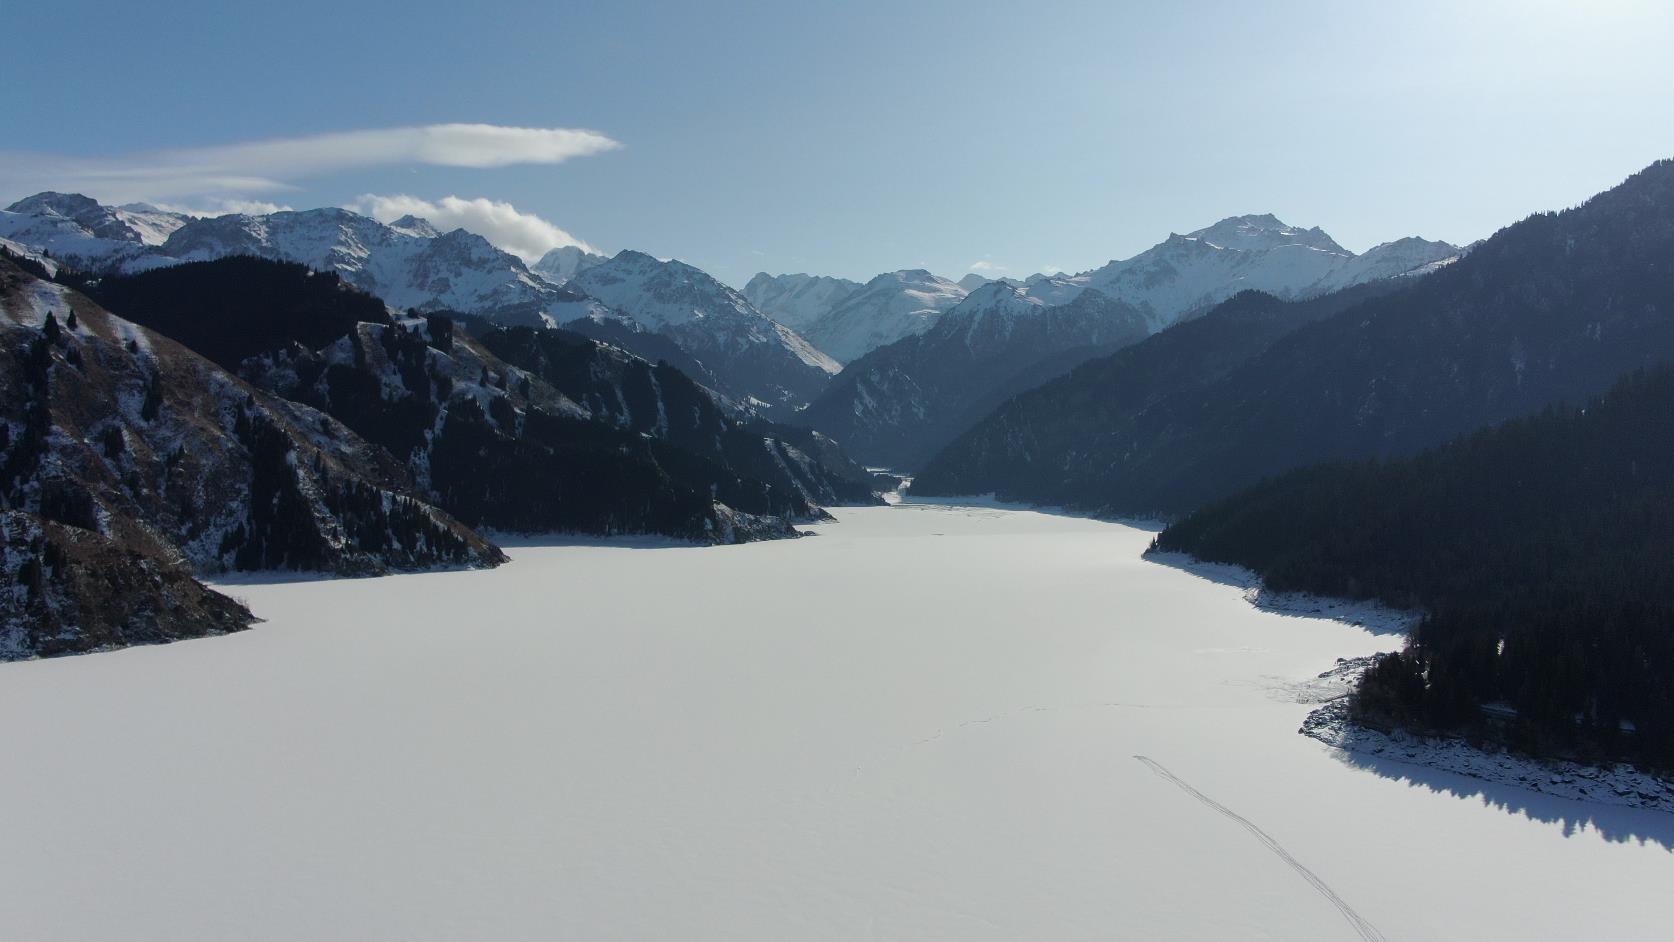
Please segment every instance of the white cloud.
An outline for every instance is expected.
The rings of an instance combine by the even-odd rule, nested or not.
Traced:
[[[285,211],[291,211],[293,207],[268,201],[230,198],[212,200],[210,210],[205,211],[204,215],[222,215],[233,214],[262,215]]]
[[[213,198],[199,201],[191,205],[164,202],[150,204],[159,209],[200,217],[212,217],[233,214],[262,215],[278,212],[294,210],[292,206],[267,201],[232,198]]]
[[[972,272],[986,273],[993,272],[1002,272],[1008,270],[1007,266],[997,265],[988,259],[985,258],[974,262],[970,265],[968,270]]]
[[[357,130],[199,148],[160,150],[113,157],[88,158],[27,152],[0,152],[0,192],[23,194],[49,189],[80,192],[108,202],[216,196],[233,197],[292,189],[289,181],[350,169],[408,163],[456,167],[489,168],[520,164],[552,164],[613,149],[621,145],[601,133],[584,129],[511,127],[480,124],[442,124],[416,127]]]
[[[554,248],[576,246],[588,252],[594,251],[590,245],[537,215],[519,211],[512,204],[483,198],[467,199],[451,195],[432,201],[404,194],[390,195],[364,194],[347,207],[387,224],[408,214],[426,219],[442,231],[462,228],[482,236],[498,247],[532,263]]]

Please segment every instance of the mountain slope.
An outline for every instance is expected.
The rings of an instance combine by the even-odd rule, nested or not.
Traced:
[[[731,396],[789,408],[805,404],[839,367],[792,330],[771,320],[738,294],[697,269],[675,262],[663,263],[641,253],[625,252],[610,260],[563,248],[546,256],[544,274],[536,274],[515,257],[462,228],[443,233],[424,220],[408,216],[387,225],[347,210],[333,208],[183,219],[158,245],[147,242],[168,228],[157,219],[107,207],[76,195],[42,194],[16,203],[0,216],[0,238],[27,248],[44,248],[90,272],[132,274],[180,264],[242,255],[300,263],[330,273],[398,308],[426,312],[456,311],[504,324],[551,325],[610,317],[611,311],[584,291],[603,295],[615,314],[671,339]]]
[[[623,251],[612,259],[578,273],[569,284],[646,328],[666,335],[701,362],[723,383],[725,392],[782,408],[794,408],[808,402],[840,367],[793,330],[772,320],[739,294],[698,269],[677,261],[664,262],[639,252]]]
[[[255,619],[242,604],[202,585],[179,559],[150,554],[90,530],[69,526],[38,516],[13,510],[0,510],[0,566],[9,577],[0,587],[0,661],[53,656],[226,633],[246,629]]]
[[[541,379],[587,410],[594,418],[662,441],[733,469],[736,474],[761,481],[776,491],[798,495],[807,508],[793,512],[801,518],[812,517],[820,505],[879,503],[869,476],[816,433],[732,413],[716,396],[667,363],[652,364],[612,347],[601,345],[565,331],[499,327],[475,337],[487,351]]]
[[[940,491],[986,492],[1126,514],[1178,515],[1278,471],[1319,460],[1405,454],[1490,423],[1537,411],[1551,402],[1581,402],[1624,373],[1674,354],[1674,183],[1674,164],[1665,160],[1572,211],[1535,216],[1501,231],[1456,262],[1420,279],[1396,279],[1397,290],[1295,331],[1207,386],[1155,401],[1119,402],[1113,420],[1105,405],[1118,372],[1092,365],[1005,405],[933,465],[941,470],[925,484]]]
[[[920,269],[882,273],[852,292],[808,327],[806,333],[809,341],[840,363],[848,363],[873,350],[906,337],[922,334],[933,326],[942,315],[963,301],[968,293],[958,285]]]
[[[1092,288],[1144,310],[1153,333],[1203,311],[1241,291],[1259,290],[1284,299],[1306,298],[1359,283],[1421,270],[1459,255],[1459,249],[1445,243],[1408,238],[1380,246],[1359,257],[1349,252],[1318,228],[1304,229],[1287,225],[1270,214],[1232,217],[1185,235],[1176,234],[1141,254],[1078,275],[1029,279],[1030,294],[1060,304],[1076,291]]]
[[[1360,713],[1371,720],[1454,729],[1484,726],[1482,704],[1510,705],[1516,742],[1535,751],[1583,749],[1607,756],[1624,755],[1674,769],[1674,697],[1666,681],[1674,665],[1674,478],[1674,367],[1627,378],[1585,409],[1555,409],[1466,437],[1406,460],[1325,465],[1296,470],[1200,510],[1161,533],[1154,547],[1252,568],[1270,589],[1369,598],[1430,611],[1405,654],[1370,671],[1357,699]]]
[[[747,283],[742,292],[745,298],[775,320],[803,334],[830,311],[861,287],[859,283],[840,278],[802,274],[787,274],[775,276],[760,271]]]
[[[444,513],[415,498],[401,469],[387,455],[324,414],[265,394],[176,343],[103,310],[73,290],[26,274],[8,261],[0,260],[0,383],[6,392],[0,403],[0,505],[92,531],[151,557],[185,560],[199,571],[280,568],[363,574],[440,565],[494,565],[503,558],[497,549]]]
[[[579,272],[608,260],[607,256],[590,253],[578,246],[564,246],[548,252],[530,267],[530,271],[555,284],[563,284]]]
[[[1391,282],[1366,285],[1305,301],[1284,301],[1259,291],[1244,291],[1199,317],[1172,327],[1112,355],[1086,357],[999,406],[956,437],[919,469],[912,486],[916,493],[927,496],[994,493],[1006,498],[1085,508],[1103,492],[1096,475],[1106,458],[1143,434],[1141,430],[1148,417],[1174,399],[1198,395],[1296,329],[1393,290]]]
[[[551,328],[504,328],[474,322],[473,332],[460,331],[450,317],[396,318],[372,297],[299,265],[229,257],[130,276],[106,276],[93,288],[147,323],[166,324],[181,338],[275,395],[301,402],[336,418],[394,456],[419,494],[474,524],[515,531],[658,532],[708,542],[791,534],[790,521],[816,518],[822,503],[876,502],[862,474],[809,456],[804,433],[746,429],[746,415],[666,364],[654,366],[615,347]]]
[[[318,271],[329,272],[401,309],[457,310],[512,323],[554,323],[586,316],[596,307],[578,293],[561,288],[529,271],[518,258],[461,229],[443,233],[426,221],[409,216],[387,225],[348,210],[327,208],[256,215],[237,214],[203,218],[167,213],[147,206],[107,207],[81,195],[44,193],[18,201],[0,214],[0,236],[22,245],[49,250],[55,256],[91,273],[134,273],[189,262],[243,255],[302,263]]]
[[[391,227],[347,210],[329,208],[255,216],[232,215],[192,220],[172,233],[157,253],[183,262],[243,255],[299,262],[319,271],[335,271],[346,281],[401,309],[458,310],[501,319],[540,323],[542,313],[556,321],[581,316],[584,300],[563,294],[531,272],[517,258],[492,246],[486,239],[461,229],[441,234],[421,220],[408,217]]]
[[[1003,398],[1021,390],[1019,383],[1034,378],[1034,364],[1079,349],[1091,356],[1144,338],[1146,329],[1142,313],[1093,291],[1078,292],[1066,305],[1049,305],[1012,285],[994,281],[977,290],[925,332],[877,349],[849,365],[818,400],[796,416],[794,422],[816,428],[835,438],[850,453],[870,464],[899,468],[913,468]]]

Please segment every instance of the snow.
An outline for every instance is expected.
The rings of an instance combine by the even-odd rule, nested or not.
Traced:
[[[604,256],[590,253],[577,246],[562,246],[548,252],[530,267],[531,272],[555,284],[564,284],[580,271],[609,260]]]
[[[799,332],[805,332],[862,286],[846,279],[801,273],[773,276],[761,271],[745,285],[741,293],[759,309],[781,323]]]
[[[929,330],[943,314],[964,300],[968,292],[959,285],[920,269],[880,274],[835,305],[805,331],[808,341],[840,363],[851,362],[874,349]]]
[[[1152,533],[1112,523],[1024,511],[912,503],[844,510],[814,538],[708,549],[597,542],[512,548],[513,562],[497,570],[227,586],[269,621],[237,635],[74,658],[0,665],[1,806],[12,809],[0,855],[0,899],[9,937],[35,939],[1094,939],[1663,939],[1674,914],[1674,815],[1567,800],[1397,762],[1365,765],[1295,731],[1314,704],[1296,688],[1336,661],[1388,648],[1392,638],[1332,621],[1276,614],[1247,605],[1241,589],[1140,558]]]
[[[1417,735],[1401,730],[1386,732],[1354,724],[1344,695],[1374,659],[1363,658],[1342,660],[1335,668],[1321,674],[1316,687],[1322,691],[1335,689],[1333,694],[1316,697],[1323,704],[1305,719],[1301,732],[1353,755],[1351,761],[1373,766],[1389,762],[1450,772],[1466,779],[1510,786],[1513,793],[1527,791],[1596,803],[1654,810],[1674,814],[1674,784],[1623,763],[1601,768],[1565,760],[1537,760],[1490,747],[1478,749],[1455,737]],[[1486,703],[1480,707],[1484,716],[1513,719],[1518,712],[1507,703]],[[1473,781],[1468,788],[1480,788]]]
[[[1358,256],[1339,245],[1319,228],[1304,229],[1285,224],[1270,214],[1232,217],[1185,235],[1176,234],[1132,258],[1111,262],[1100,268],[1069,277],[1032,276],[1027,282],[1029,294],[1051,304],[1062,304],[1087,287],[1150,311],[1152,331],[1160,330],[1247,289],[1259,289],[1283,298],[1309,297],[1374,280],[1434,270],[1437,264],[1457,257],[1460,250],[1446,243],[1409,238],[1382,244]]]
[[[59,265],[50,257],[31,247],[7,238],[0,237],[0,247],[16,256],[30,260],[42,265],[49,275],[55,277],[59,270]]]
[[[0,211],[0,236],[22,245],[39,248],[93,270],[140,271],[237,254],[251,254],[301,263],[320,271],[332,271],[397,308],[444,309],[486,314],[525,309],[555,314],[572,298],[529,270],[518,259],[463,229],[440,234],[428,221],[407,215],[390,226],[347,210],[327,208],[256,215],[233,214],[216,217],[192,217],[139,203],[109,208],[75,195],[41,194],[13,204],[12,211]]]

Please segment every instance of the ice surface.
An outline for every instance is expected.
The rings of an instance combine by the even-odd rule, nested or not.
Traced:
[[[804,940],[1321,939],[1663,939],[1674,920],[1674,815],[1585,804],[1394,763],[1368,768],[1295,731],[1312,706],[1294,687],[1345,657],[1389,648],[1393,639],[1334,622],[1261,611],[1238,588],[1140,558],[1151,533],[1115,524],[1015,510],[908,504],[844,510],[814,538],[711,549],[599,544],[513,547],[513,563],[492,571],[228,586],[269,622],[232,636],[0,668],[0,802],[8,810],[0,882],[7,937],[25,939],[631,939]]]

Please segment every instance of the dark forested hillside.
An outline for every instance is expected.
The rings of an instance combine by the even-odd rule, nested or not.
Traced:
[[[1123,370],[1133,359],[1100,362],[1006,404],[937,460],[921,485],[943,493],[997,491],[1005,496],[1129,514],[1179,515],[1279,471],[1322,460],[1408,454],[1459,434],[1559,402],[1578,402],[1604,391],[1616,377],[1674,354],[1674,162],[1664,160],[1573,210],[1535,216],[1499,232],[1451,266],[1288,334],[1214,382],[1155,399],[1120,395]]]
[[[1674,368],[1663,367],[1627,378],[1585,409],[1553,408],[1400,461],[1325,465],[1294,471],[1194,513],[1158,536],[1155,548],[1250,567],[1270,588],[1374,599],[1429,611],[1405,653],[1369,672],[1358,695],[1361,711],[1376,718],[1450,729],[1479,725],[1481,704],[1505,703],[1517,710],[1512,731],[1526,748],[1629,755],[1664,769],[1674,768],[1674,529]]]
[[[914,493],[936,496],[996,492],[1004,497],[1075,506],[1098,507],[1104,484],[1096,475],[1068,471],[1077,450],[1100,450],[1139,436],[1152,408],[1209,387],[1260,354],[1283,335],[1392,290],[1390,281],[1351,288],[1309,301],[1285,301],[1258,291],[1244,291],[1197,318],[1184,322],[1111,355],[1082,364],[1035,389],[1017,395],[934,457],[913,481]],[[1062,457],[1065,473],[1049,475],[1046,456]]]
[[[172,340],[119,318],[64,285],[43,281],[0,259],[0,484],[0,506],[95,532],[152,557],[184,559],[201,572],[234,569],[308,569],[360,574],[438,565],[493,565],[503,558],[498,550],[452,518],[419,500],[403,468],[384,451],[314,409],[270,396]]]
[[[233,256],[224,259],[167,267],[132,275],[107,275],[75,284],[98,303],[128,319],[172,338],[229,370],[235,370],[244,359],[296,342],[315,349],[348,333],[359,322],[390,322],[384,302],[343,282],[335,272],[315,272],[302,265],[247,256]]]
[[[870,476],[817,431],[786,426],[746,414],[730,415],[716,395],[665,361],[654,364],[566,330],[514,327],[483,330],[475,339],[492,354],[548,383],[596,417],[735,469],[741,475],[763,481],[781,490],[800,494],[808,504],[877,504]]]
[[[748,432],[713,394],[668,365],[653,365],[612,346],[565,331],[473,325],[474,335],[458,329],[447,314],[395,318],[380,301],[330,276],[293,263],[234,257],[129,276],[105,276],[89,287],[149,325],[174,331],[187,346],[201,346],[264,390],[329,414],[394,457],[421,494],[473,525],[518,531],[655,532],[711,542],[791,534],[789,521],[815,518],[820,504],[876,501],[857,469],[835,471],[786,439]],[[477,335],[517,364],[500,359]]]

